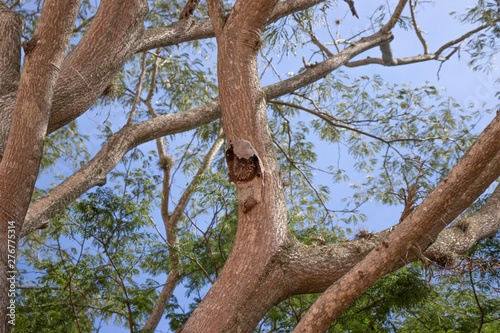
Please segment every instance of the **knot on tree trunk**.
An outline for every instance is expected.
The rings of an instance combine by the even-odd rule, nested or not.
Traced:
[[[250,142],[246,140],[237,140],[233,141],[229,140],[229,147],[226,152],[226,159],[229,170],[229,181],[234,182],[238,185],[239,195],[243,213],[247,213],[261,201],[261,193],[263,181],[262,165],[257,152]]]

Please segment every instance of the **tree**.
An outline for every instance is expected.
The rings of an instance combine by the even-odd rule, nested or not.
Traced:
[[[441,96],[435,87],[390,87],[379,77],[363,77],[350,82],[339,69],[370,65],[397,66],[433,60],[445,63],[466,44],[475,70],[489,66],[481,62],[495,52],[499,16],[496,2],[480,1],[459,18],[476,26],[431,52],[417,22],[417,1],[399,1],[393,9],[379,7],[368,28],[349,38],[332,35],[332,45],[326,45],[315,35],[316,24],[329,28],[328,12],[333,3],[316,0],[289,0],[281,2],[265,0],[225,2],[216,0],[179,2],[101,0],[96,11],[89,1],[47,1],[30,6],[17,1],[0,1],[0,159],[0,219],[1,225],[0,314],[5,332],[12,330],[12,280],[16,253],[46,274],[38,280],[44,286],[19,285],[21,292],[35,290],[48,314],[40,321],[22,324],[68,331],[90,331],[99,316],[114,318],[132,330],[154,331],[180,281],[208,281],[212,286],[178,331],[187,332],[248,332],[254,330],[271,308],[295,295],[322,293],[301,318],[293,332],[323,332],[378,279],[413,262],[451,264],[457,254],[465,253],[477,242],[496,235],[499,227],[498,204],[500,193],[498,187],[476,211],[460,217],[500,176],[500,119],[497,115],[477,138],[470,132],[471,114]],[[328,187],[313,187],[311,167],[317,156],[305,135],[312,130],[322,141],[346,143],[361,172],[381,171],[356,190],[351,203],[355,208],[335,212],[328,208]],[[347,214],[347,222],[363,218],[358,209],[369,198],[388,205],[401,201],[405,210],[393,227],[376,233],[361,232],[350,241],[335,224],[336,215]],[[103,145],[92,159],[88,160],[76,119],[97,105],[122,104],[127,118],[118,131],[117,123],[105,122],[102,131]],[[286,53],[303,44],[318,48],[297,74],[261,88],[260,75],[274,64],[268,57],[271,52]],[[172,200],[174,164],[162,138],[195,129],[196,148],[186,145],[182,166],[192,178],[176,201]],[[65,159],[78,165],[78,170],[47,191],[34,188],[40,170],[46,170]],[[391,43],[400,29],[413,29],[425,53],[398,59],[393,56]],[[165,233],[163,244],[151,235],[154,224],[150,213],[158,196]],[[132,278],[142,271],[155,275],[168,271],[168,277],[158,295],[151,280],[140,286]],[[137,147],[155,139],[161,174],[151,171],[152,154],[143,154]],[[207,59],[213,36],[217,47],[217,85]],[[365,17],[351,0],[337,4],[357,17]],[[79,244],[72,253],[65,251],[59,237],[69,237]],[[199,228],[192,218],[207,219],[211,208],[213,215],[206,229]],[[104,186],[109,178],[119,187],[86,193],[96,186]],[[353,58],[378,48],[379,55],[360,60]],[[311,115],[310,125],[296,117],[298,111]],[[340,169],[330,173],[336,182],[346,177]],[[19,301],[34,301],[34,294],[21,294]],[[49,303],[54,295],[65,302]],[[58,255],[45,260],[40,253]],[[157,192],[158,176],[162,179],[162,188]],[[183,55],[181,45],[193,52]],[[225,141],[225,154],[219,152]],[[174,52],[165,48],[179,46]]]

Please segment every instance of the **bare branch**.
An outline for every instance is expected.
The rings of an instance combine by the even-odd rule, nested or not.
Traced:
[[[415,32],[417,35],[422,44],[424,50],[424,54],[428,54],[429,52],[428,44],[427,43],[423,37],[421,33],[421,31],[418,25],[416,20],[415,13],[414,9],[415,5],[413,2],[415,0],[410,0],[409,3],[410,10],[411,14],[412,21],[413,27],[414,25]]]
[[[394,259],[401,256],[430,229],[435,226],[437,220],[441,218],[455,202],[454,198],[465,193],[475,180],[495,157],[500,150],[500,143],[496,139],[500,133],[500,116],[497,116],[480,135],[475,143],[458,163],[440,183],[406,219],[398,225],[392,233],[386,237],[382,244],[372,251],[348,273],[326,290],[324,294],[315,302],[295,329],[296,332],[315,331],[323,331],[327,329],[332,321],[380,277],[386,274],[390,271]],[[342,287],[346,282],[350,285],[349,291]],[[462,210],[468,207],[463,205]]]
[[[21,50],[22,21],[17,14],[11,11],[3,1],[0,1],[0,162],[1,160],[1,154],[4,150],[7,139],[12,118],[12,114],[20,78]]]
[[[311,39],[312,43],[316,45],[327,57],[332,58],[334,55],[331,51],[320,42],[315,35],[311,34]]]
[[[225,15],[224,9],[223,2],[222,0],[207,0],[208,7],[212,25],[214,29],[215,35],[218,36],[221,34],[224,27],[226,18]]]
[[[174,45],[184,42],[215,37],[214,31],[210,22],[194,22],[187,20],[182,20],[172,24],[168,27],[154,28],[146,30],[142,40],[136,47],[136,53],[160,47]],[[326,0],[288,0],[277,4],[273,10],[266,24],[270,24],[295,12],[301,11],[314,6]]]
[[[53,216],[88,190],[97,185],[104,185],[106,181],[106,176],[129,150],[138,145],[162,136],[183,132],[210,122],[220,117],[220,109],[218,103],[214,101],[203,106],[183,113],[169,114],[137,124],[133,124],[114,134],[92,160],[74,174],[30,206],[22,232],[21,238],[41,226],[46,225]]]

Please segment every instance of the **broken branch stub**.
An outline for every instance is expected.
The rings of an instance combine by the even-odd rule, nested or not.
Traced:
[[[262,165],[257,152],[250,142],[246,140],[237,140],[233,141],[229,140],[229,147],[226,152],[226,159],[229,170],[229,181],[235,182],[238,185],[239,197],[242,204],[242,211],[246,214],[261,201],[262,179]]]

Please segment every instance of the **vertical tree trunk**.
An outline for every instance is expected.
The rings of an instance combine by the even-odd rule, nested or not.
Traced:
[[[55,0],[46,0],[38,25],[31,40],[24,45],[25,54],[24,63],[12,119],[9,136],[0,166],[0,332],[9,332],[15,322],[15,304],[11,302],[15,287],[15,259],[22,226],[28,207],[38,173],[48,121],[53,92],[63,58],[67,49],[78,10],[80,1],[76,0],[59,1]]]

